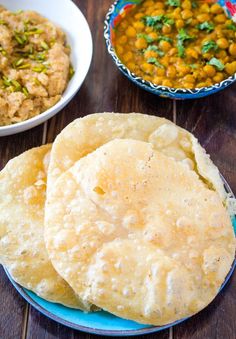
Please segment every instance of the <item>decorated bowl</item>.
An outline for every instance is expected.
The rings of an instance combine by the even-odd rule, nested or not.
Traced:
[[[215,93],[231,85],[236,79],[236,73],[220,82],[210,86],[190,89],[184,88],[173,88],[161,85],[158,85],[146,80],[129,70],[121,61],[117,55],[115,49],[115,41],[114,37],[116,28],[124,16],[142,2],[144,0],[116,0],[111,6],[105,18],[104,35],[108,51],[116,65],[122,73],[138,86],[145,90],[162,97],[166,97],[176,99],[194,99],[207,96]],[[218,3],[224,10],[224,11],[229,18],[236,22],[236,0],[221,0],[217,1],[211,0],[205,0],[209,3]]]

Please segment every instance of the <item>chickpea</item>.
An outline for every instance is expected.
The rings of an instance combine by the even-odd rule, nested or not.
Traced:
[[[189,89],[194,88],[194,83],[192,83],[184,82],[182,86],[183,86],[183,88]]]
[[[173,85],[173,84],[169,79],[165,79],[162,81],[162,85],[168,87],[172,87]]]
[[[229,45],[228,41],[226,40],[228,39],[222,38],[221,38],[216,41],[216,42],[219,48],[223,49],[227,49]]]
[[[145,59],[154,58],[158,57],[157,56],[157,53],[154,51],[150,50],[146,50],[144,54]]]
[[[181,19],[181,14],[180,16],[181,9],[180,8],[176,8],[172,13],[171,17],[175,19]]]
[[[170,61],[168,56],[167,55],[165,56],[161,59],[161,64],[165,67],[167,68],[169,65],[169,61]]]
[[[143,6],[143,7],[147,7],[154,6],[154,1],[152,0],[148,0],[150,1],[144,1]]]
[[[226,16],[223,14],[218,14],[220,15],[216,15],[214,18],[214,21],[217,23],[224,23],[226,19]]]
[[[136,37],[137,32],[134,27],[130,26],[129,26],[126,31],[126,35],[129,37]]]
[[[163,25],[162,29],[162,33],[167,34],[171,32],[172,28],[170,25]]]
[[[189,74],[188,74],[184,77],[184,81],[186,81],[188,83],[194,83],[195,81],[195,79],[193,75]]]
[[[171,44],[169,42],[162,40],[161,40],[159,44],[159,46],[164,52],[168,52],[171,48]]]
[[[124,53],[124,50],[122,46],[118,45],[116,47],[116,51],[118,55],[120,55]]]
[[[157,68],[156,73],[158,76],[164,76],[165,74],[165,69],[163,68]]]
[[[176,77],[176,68],[172,65],[170,65],[167,69],[167,77],[173,79]]]
[[[229,51],[230,55],[234,56],[235,58],[236,56],[236,43],[232,43],[229,47]]]
[[[225,64],[229,62],[230,61],[230,57],[228,56],[226,56],[223,60],[224,65]]]
[[[181,6],[183,9],[191,9],[192,7],[191,1],[186,0],[184,1],[183,2]]]
[[[193,12],[191,10],[187,9],[185,10],[183,10],[181,14],[182,18],[185,20],[191,18],[193,16]]]
[[[209,65],[205,65],[203,68],[204,72],[208,75],[206,76],[213,77],[214,77],[216,73],[216,71],[214,67],[215,66]]]
[[[196,87],[197,88],[199,88],[207,86],[205,82],[201,82],[197,84]]]
[[[155,77],[153,80],[154,83],[158,85],[162,84],[163,78],[164,77],[157,76],[159,77]]]
[[[222,13],[223,10],[221,6],[217,3],[215,4],[213,4],[210,9],[211,13],[215,14],[219,14]]]
[[[201,5],[199,9],[200,12],[203,13],[209,13],[210,12],[210,8],[208,4],[206,3],[205,3]]]
[[[156,32],[152,32],[147,35],[154,40],[156,40],[158,38],[158,34]]]
[[[217,72],[215,76],[213,78],[214,82],[217,83],[221,82],[224,78],[223,74],[219,72]]]
[[[166,12],[162,9],[158,9],[152,12],[152,16],[157,16],[166,14],[164,13]]]
[[[226,57],[227,55],[226,51],[222,50],[220,51],[216,54],[216,55],[217,58],[221,58],[222,59]]]
[[[133,25],[137,32],[141,32],[144,28],[145,27],[144,23],[143,23],[139,21],[138,22],[134,22],[134,24]]]
[[[178,20],[177,19],[175,24],[177,29],[179,29],[183,27],[184,27],[184,21],[181,19]]]
[[[123,55],[123,59],[125,63],[126,61],[126,63],[131,60],[132,60],[133,56],[132,52],[129,51],[127,52]]]
[[[148,44],[147,45],[147,41],[143,38],[138,38],[135,42],[135,47],[140,50],[145,49],[146,49]]]
[[[144,62],[140,67],[141,67],[142,71],[148,74],[152,74],[154,69],[154,65]]]
[[[172,56],[176,54],[177,53],[177,49],[178,48],[174,47],[170,49],[168,53],[169,56]]]
[[[135,14],[134,18],[138,20],[142,18],[144,15],[143,13],[138,13],[136,14]]]
[[[210,18],[209,14],[205,13],[203,13],[198,15],[197,16],[197,20],[201,23],[206,22],[204,21],[209,21],[210,19]]]
[[[127,68],[133,72],[135,71],[136,67],[135,63],[134,62],[131,62],[127,63]]]
[[[236,71],[236,61],[232,61],[234,62],[228,63],[225,65],[225,71],[228,73],[226,74],[233,75]]]
[[[188,48],[187,50],[186,48],[186,55],[191,58],[196,59],[198,59],[199,55],[199,54],[196,50],[192,48]]]
[[[206,79],[206,84],[207,86],[211,86],[212,84],[212,80],[209,78]]]
[[[166,5],[162,2],[157,2],[154,7],[158,9],[163,9],[165,6]]]
[[[180,76],[185,75],[190,72],[190,67],[186,65],[182,64],[177,64],[176,67],[178,72]]]
[[[118,44],[122,45],[126,44],[128,40],[127,36],[124,35],[120,37],[117,42]]]

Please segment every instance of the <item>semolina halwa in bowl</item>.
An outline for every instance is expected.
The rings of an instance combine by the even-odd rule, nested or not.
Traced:
[[[33,127],[45,121],[57,113],[69,102],[79,89],[88,71],[92,55],[92,43],[91,34],[87,22],[78,8],[70,1],[63,0],[59,3],[54,0],[49,3],[45,0],[35,1],[24,0],[20,4],[16,1],[10,2],[2,0],[0,10],[0,34],[1,38],[0,53],[0,136],[17,133]]]

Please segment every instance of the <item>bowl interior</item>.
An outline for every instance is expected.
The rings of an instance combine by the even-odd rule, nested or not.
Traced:
[[[138,5],[144,1],[142,0],[116,0],[109,10],[106,17],[105,24],[105,28],[104,35],[108,49],[108,51],[111,55],[116,64],[123,74],[127,76],[128,78],[139,86],[152,93],[166,97],[170,97],[178,99],[193,98],[205,96],[217,92],[233,83],[236,79],[236,74],[231,76],[219,83],[206,87],[191,89],[172,88],[165,86],[160,85],[156,85],[137,76],[133,73],[121,62],[116,54],[115,49],[115,41],[114,37],[115,33],[115,29],[126,13],[132,10]],[[210,0],[206,2],[213,3],[219,3],[223,8],[225,12],[229,18],[236,22],[236,0],[220,0],[216,1],[214,0]]]
[[[47,18],[55,24],[62,28],[66,34],[68,43],[71,47],[71,59],[75,72],[66,89],[62,96],[62,99],[53,107],[37,116],[25,121],[12,125],[0,127],[0,133],[10,129],[15,129],[29,125],[32,127],[44,121],[59,111],[74,95],[82,84],[90,66],[92,55],[92,41],[90,29],[85,18],[77,6],[70,0],[59,0],[61,1],[53,0],[23,0],[19,1],[15,0],[2,0],[0,4],[12,11],[23,10],[31,10],[36,11]]]

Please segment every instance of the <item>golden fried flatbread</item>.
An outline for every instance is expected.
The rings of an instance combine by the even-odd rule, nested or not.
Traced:
[[[163,118],[147,115],[135,113],[126,114],[112,113],[100,113],[90,115],[74,121],[65,128],[57,137],[53,145],[48,176],[48,194],[51,188],[58,177],[73,165],[77,161],[104,144],[116,138],[124,138],[144,141],[152,143],[155,149],[195,170],[211,189],[216,189],[224,201],[226,194],[218,170],[193,135],[187,131],[177,126],[172,122]]]
[[[217,294],[233,262],[235,251],[235,239],[230,219],[218,193],[208,188],[194,171],[157,151],[150,143],[124,139],[110,141],[80,160],[72,167],[55,181],[49,197],[46,209],[45,239],[50,258],[57,270],[80,297],[118,316],[146,324],[163,325],[194,314],[209,304]]]
[[[75,308],[88,309],[87,303],[82,303],[69,286],[59,275],[53,267],[48,257],[44,241],[44,212],[45,196],[47,173],[47,167],[51,145],[47,145],[41,147],[32,149],[11,160],[0,173],[0,261],[7,269],[14,280],[24,287],[31,290],[41,297],[47,300],[63,304],[67,306]]]

